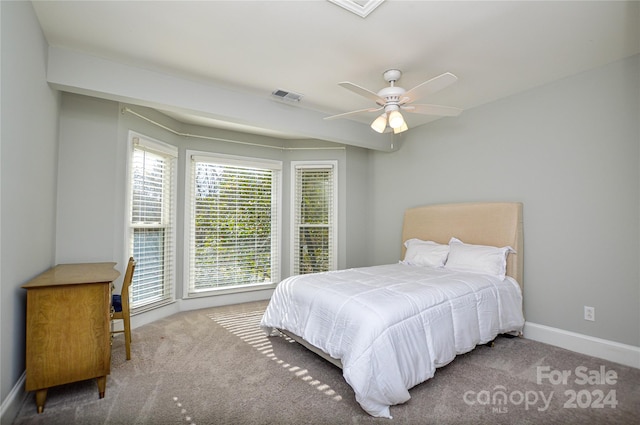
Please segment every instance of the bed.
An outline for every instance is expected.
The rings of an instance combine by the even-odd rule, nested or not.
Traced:
[[[524,324],[522,307],[523,257],[522,203],[460,203],[416,207],[405,211],[402,229],[401,259],[398,263],[289,277],[278,285],[263,315],[261,326],[268,335],[283,333],[341,368],[345,379],[352,388],[361,407],[372,416],[391,418],[390,406],[403,403],[410,399],[409,389],[434,376],[436,369],[453,361],[456,355],[471,351],[478,345],[489,343],[499,334],[519,334]]]

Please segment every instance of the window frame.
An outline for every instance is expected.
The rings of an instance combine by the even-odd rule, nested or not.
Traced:
[[[193,150],[187,150],[185,157],[184,229],[183,292],[183,298],[188,299],[237,293],[275,288],[281,279],[282,269],[282,260],[281,256],[282,246],[282,195],[283,161],[244,156],[223,154],[213,152]],[[275,211],[276,221],[272,226],[277,234],[271,241],[272,252],[271,257],[271,282],[217,287],[195,290],[191,277],[191,269],[194,261],[195,203],[193,175],[193,158],[199,158],[206,162],[218,163],[224,165],[270,169],[275,172],[275,180],[273,187],[276,193],[271,199],[272,207]]]
[[[168,205],[163,205],[163,214],[169,214],[169,222],[156,227],[169,228],[164,249],[165,265],[168,261],[168,267],[162,269],[165,271],[162,290],[164,294],[158,299],[139,303],[131,301],[131,313],[134,314],[154,309],[175,302],[176,296],[176,279],[177,237],[177,203],[178,147],[133,131],[129,131],[128,139],[127,166],[127,190],[125,250],[127,253],[126,258],[133,256],[140,266],[140,260],[134,256],[134,228],[157,228],[146,224],[135,225],[133,221],[133,163],[136,146],[144,146],[144,150],[148,151],[157,155],[165,156],[170,162],[170,173],[168,185],[162,189],[169,192]],[[133,299],[135,289],[132,282],[130,294]],[[142,267],[136,267],[137,275],[142,271]],[[134,272],[134,282],[137,276]]]
[[[337,270],[338,266],[338,195],[339,182],[338,177],[338,160],[304,160],[302,161],[291,161],[291,169],[290,178],[291,186],[290,197],[291,201],[290,210],[290,250],[289,269],[291,276],[295,275],[295,270],[297,253],[295,247],[299,245],[295,242],[299,235],[298,228],[298,218],[296,214],[296,207],[299,201],[297,198],[297,168],[318,169],[325,169],[329,168],[333,170],[332,207],[332,214],[329,218],[330,246],[329,271]]]

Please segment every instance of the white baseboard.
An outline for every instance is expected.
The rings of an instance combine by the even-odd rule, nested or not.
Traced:
[[[12,423],[24,401],[24,400],[28,394],[24,389],[26,377],[26,372],[23,373],[8,395],[3,401],[0,407],[0,424],[8,424]]]
[[[273,289],[248,291],[212,296],[196,297],[176,300],[175,302],[162,307],[132,315],[131,320],[131,325],[132,329],[154,322],[180,312],[215,307],[258,301],[269,300],[273,292]],[[118,330],[122,329],[122,322],[116,322],[114,330]]]
[[[587,355],[604,359],[610,361],[637,368],[640,368],[640,347],[620,343],[564,330],[534,323],[526,322],[524,328],[524,337],[530,339],[559,347]]]

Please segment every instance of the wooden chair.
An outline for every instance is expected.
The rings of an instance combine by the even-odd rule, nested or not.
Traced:
[[[136,264],[133,257],[130,257],[123,281],[121,293],[112,295],[111,310],[111,314],[112,326],[113,324],[113,320],[123,320],[124,326],[124,330],[115,331],[111,331],[112,336],[117,333],[125,333],[126,360],[131,360],[131,330],[130,317],[129,292]]]

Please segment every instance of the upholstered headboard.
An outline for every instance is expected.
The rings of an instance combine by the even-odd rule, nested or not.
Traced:
[[[498,247],[511,246],[516,252],[508,255],[506,275],[513,277],[523,288],[523,247],[522,202],[506,203],[490,202],[488,203],[466,203],[431,205],[407,209],[404,216],[402,236],[402,242],[414,238],[433,241],[444,244],[448,243],[451,237],[455,237],[468,244],[490,245]],[[402,258],[404,258],[405,248],[403,244],[402,249]]]

